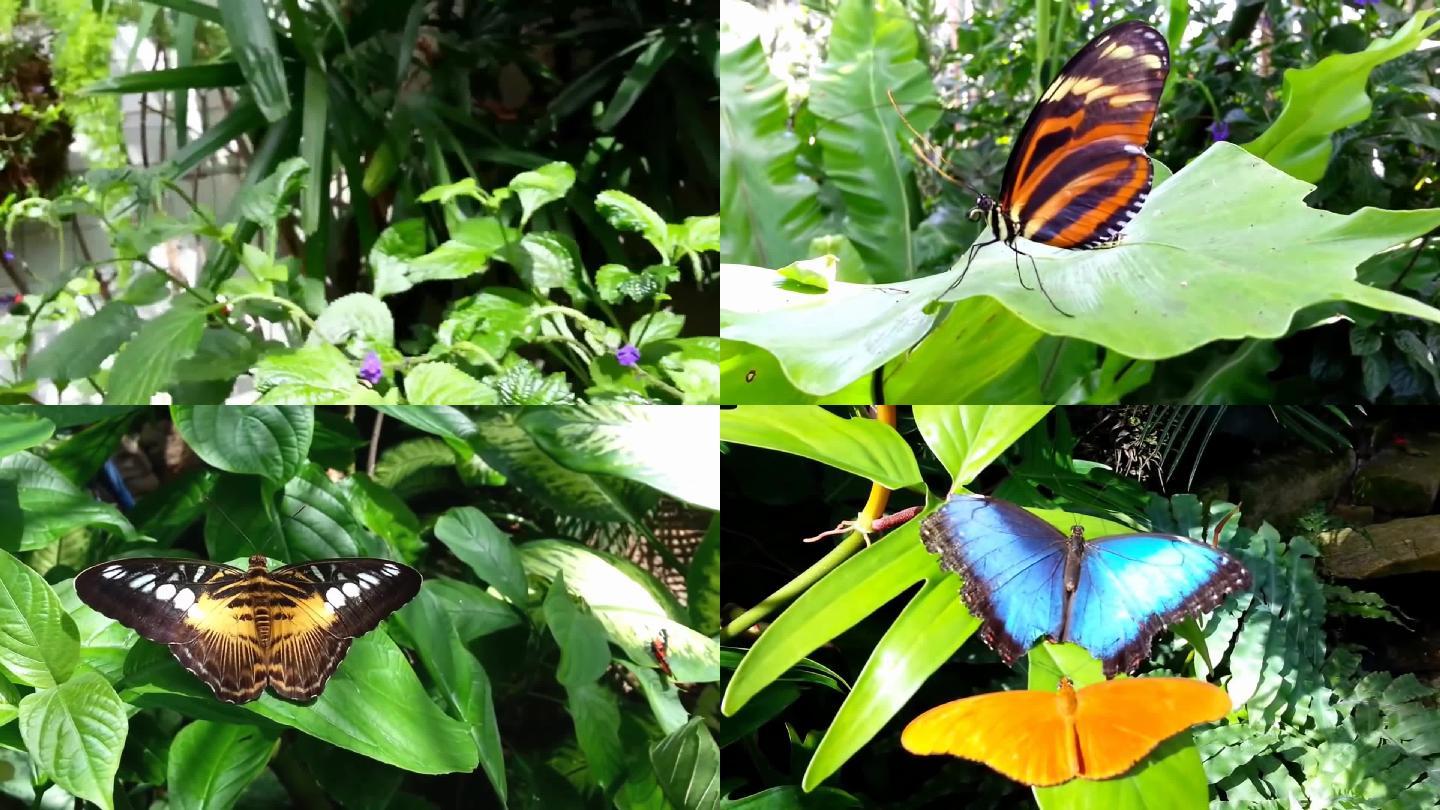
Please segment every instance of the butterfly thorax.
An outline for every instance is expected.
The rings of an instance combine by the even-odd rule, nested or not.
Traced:
[[[974,221],[984,221],[992,232],[996,239],[1008,244],[1013,242],[1018,231],[1017,226],[1011,220],[998,202],[987,195],[982,194],[978,197],[975,208],[968,213],[968,218]]]
[[[1067,593],[1073,593],[1078,587],[1081,568],[1081,562],[1084,552],[1084,528],[1077,525],[1072,527],[1071,532],[1066,539],[1067,555],[1064,576],[1064,586]]]

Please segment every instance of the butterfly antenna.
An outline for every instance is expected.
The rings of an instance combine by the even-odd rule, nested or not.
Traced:
[[[980,192],[969,183],[952,175],[943,168],[922,149],[919,144],[931,144],[930,139],[921,133],[912,125],[894,97],[893,92],[887,89],[886,94],[892,107],[903,124],[912,135],[914,139],[910,144],[912,150],[921,161],[940,176],[955,185],[963,187],[979,196]],[[941,160],[949,164],[942,156]]]

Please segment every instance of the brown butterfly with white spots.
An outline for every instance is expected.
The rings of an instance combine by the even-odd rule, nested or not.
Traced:
[[[304,702],[318,697],[355,638],[368,632],[418,593],[422,577],[413,568],[384,559],[346,558],[299,563],[270,571],[264,555],[250,556],[248,570],[212,562],[181,559],[145,558],[121,559],[95,565],[76,575],[76,593],[85,604],[155,642],[167,645],[181,664],[207,684],[218,699],[232,704],[256,700],[267,686],[284,699]]]

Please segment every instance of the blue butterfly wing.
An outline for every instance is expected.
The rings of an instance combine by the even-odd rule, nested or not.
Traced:
[[[1149,655],[1153,638],[1161,629],[1183,618],[1214,610],[1229,593],[1250,588],[1251,575],[1239,561],[1224,551],[1179,536],[1160,534],[1126,534],[1098,538],[1085,545],[1077,587],[1073,595],[1064,639],[1078,644],[1102,661],[1106,677],[1132,670]]]
[[[1040,637],[1060,638],[1065,608],[1063,578],[1066,556],[1065,536],[1047,522],[1008,502],[977,495],[955,495],[921,524],[920,534],[928,550],[941,556],[942,566],[964,577],[961,597],[972,614],[982,619],[981,636],[1008,664],[1023,655]]]

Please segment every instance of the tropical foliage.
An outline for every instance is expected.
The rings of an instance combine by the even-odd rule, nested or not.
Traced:
[[[101,406],[8,410],[0,424],[0,486],[4,532],[0,553],[0,746],[10,767],[0,792],[35,806],[71,806],[78,797],[105,808],[167,802],[173,806],[513,807],[582,806],[710,808],[718,790],[718,754],[705,718],[717,678],[718,541],[714,471],[692,462],[715,447],[715,412],[705,409],[635,407],[460,410],[406,407],[357,412],[296,407],[174,407],[169,410]],[[87,607],[76,598],[72,577],[88,564],[124,556],[191,556],[241,563],[253,553],[286,563],[340,556],[377,556],[409,562],[426,576],[418,597],[354,645],[319,698],[307,706],[268,696],[240,706],[221,703],[165,649]],[[651,644],[663,630],[673,679],[662,674]],[[660,528],[685,529],[688,545],[661,538]]]

